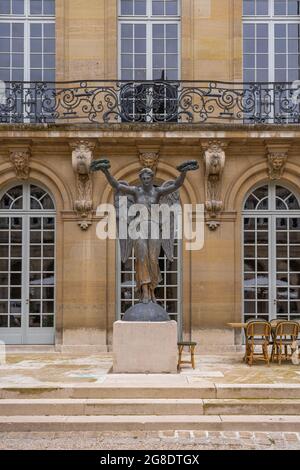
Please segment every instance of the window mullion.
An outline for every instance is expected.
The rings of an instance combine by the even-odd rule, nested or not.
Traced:
[[[24,23],[24,81],[30,81],[31,77],[30,76],[30,22],[25,20]]]
[[[147,17],[149,20],[152,16],[152,0],[146,0],[146,11]]]
[[[269,53],[269,81],[274,83],[275,79],[275,39],[274,34],[275,32],[274,23],[273,21],[269,21],[268,30],[268,39],[269,43],[268,47]]]
[[[153,22],[149,20],[146,24],[147,31],[146,46],[146,57],[147,57],[146,61],[147,65],[146,76],[147,80],[153,80],[153,53],[152,49],[153,41]]]

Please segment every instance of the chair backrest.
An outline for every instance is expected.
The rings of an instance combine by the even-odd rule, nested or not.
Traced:
[[[298,338],[299,330],[299,325],[297,322],[285,320],[286,321],[280,321],[277,325],[275,331],[275,335],[276,337],[285,336],[290,336],[294,339]]]
[[[271,325],[269,322],[261,320],[255,320],[248,322],[246,328],[246,337],[264,336],[265,338],[269,338],[269,337],[271,333]]]

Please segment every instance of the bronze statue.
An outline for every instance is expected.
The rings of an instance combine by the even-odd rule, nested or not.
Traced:
[[[151,219],[151,206],[154,204],[167,204],[170,206],[179,202],[179,188],[183,185],[187,171],[195,170],[199,168],[197,161],[189,161],[182,164],[177,168],[180,174],[176,180],[164,182],[161,186],[155,186],[153,181],[154,177],[153,171],[149,168],[143,168],[139,174],[141,185],[135,186],[130,186],[127,182],[121,181],[117,181],[111,174],[109,170],[110,164],[108,160],[98,160],[91,163],[91,171],[96,171],[101,170],[106,177],[109,183],[115,191],[115,205],[117,212],[117,219],[119,216],[119,197],[123,195],[127,195],[128,207],[132,204],[139,204],[146,207],[148,215],[147,222],[149,230],[150,229]],[[146,304],[151,302],[156,303],[155,290],[161,280],[158,258],[162,247],[169,261],[173,261],[173,251],[174,233],[171,233],[169,239],[160,237],[155,239],[149,236],[150,230],[148,232],[148,236],[132,240],[130,237],[124,240],[120,239],[121,257],[123,262],[126,262],[134,249],[136,261],[136,288],[138,289],[141,303]],[[159,228],[161,234],[161,225]]]

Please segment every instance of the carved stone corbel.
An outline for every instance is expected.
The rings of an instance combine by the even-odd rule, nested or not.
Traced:
[[[269,180],[278,180],[282,178],[287,160],[288,156],[288,152],[291,144],[266,143],[268,166]]]
[[[159,159],[159,148],[157,147],[145,147],[140,146],[139,148],[138,146],[138,155],[140,163],[143,168],[150,168],[154,173],[155,174],[156,172]]]
[[[28,180],[30,173],[30,158],[31,154],[30,147],[25,148],[9,149],[9,154],[10,160],[14,168],[15,174],[16,172],[16,177],[21,180]]]
[[[93,207],[92,197],[93,189],[92,176],[90,171],[90,167],[93,157],[93,151],[95,147],[94,143],[90,141],[81,140],[73,142],[70,144],[72,151],[72,164],[76,180],[76,198],[74,202],[74,209],[81,220],[78,223],[82,230],[87,230],[91,222],[91,218]]]
[[[205,167],[205,208],[208,213],[209,218],[214,220],[206,222],[210,230],[216,230],[221,223],[215,221],[223,207],[223,202],[221,198],[222,180],[223,171],[225,166],[225,153],[224,149],[227,147],[228,143],[215,140],[202,143]]]

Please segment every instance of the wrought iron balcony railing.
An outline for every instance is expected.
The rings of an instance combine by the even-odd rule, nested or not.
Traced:
[[[159,81],[85,81],[56,83],[42,82],[5,82],[0,91],[0,123],[58,123],[62,122],[97,123],[219,123],[262,124],[291,124],[300,123],[300,83],[236,83],[193,81]]]

